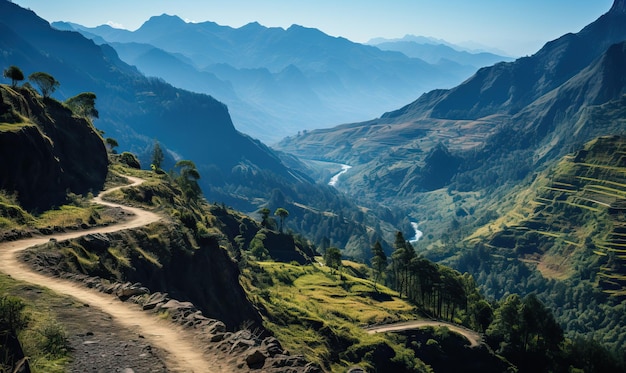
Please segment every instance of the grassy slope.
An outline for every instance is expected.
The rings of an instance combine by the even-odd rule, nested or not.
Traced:
[[[368,334],[361,328],[369,324],[414,319],[419,316],[414,306],[399,298],[398,293],[378,284],[379,293],[375,292],[373,283],[369,280],[357,277],[348,273],[359,274],[366,273],[367,267],[345,261],[343,273],[331,272],[330,268],[318,264],[303,266],[272,262],[261,262],[244,269],[244,284],[252,299],[263,311],[266,327],[274,333],[287,349],[303,353],[309,360],[317,362],[333,371],[343,371],[351,365],[358,364],[371,368],[374,352],[382,345],[390,346],[396,353],[395,362],[410,361],[416,371],[425,371],[426,367],[414,357],[414,353],[400,344],[394,335]]]
[[[620,354],[626,341],[626,301],[626,254],[625,250],[626,216],[624,209],[626,199],[626,137],[610,136],[594,139],[576,153],[567,156],[547,170],[538,174],[532,184],[526,188],[519,188],[491,208],[504,212],[500,217],[478,229],[461,244],[437,254],[459,270],[471,272],[486,295],[498,299],[512,293],[526,294],[533,292],[550,308],[569,337],[592,338]]]
[[[624,240],[626,231],[626,220],[623,213],[626,203],[626,139],[619,137],[603,137],[588,143],[585,148],[574,155],[566,157],[551,170],[540,175],[529,189],[519,194],[517,205],[498,221],[477,231],[469,240],[477,242],[487,240],[494,249],[511,250],[521,258],[535,264],[544,277],[564,280],[576,275],[577,264],[603,262],[598,268],[601,284],[605,292],[617,296],[626,296],[626,245]]]

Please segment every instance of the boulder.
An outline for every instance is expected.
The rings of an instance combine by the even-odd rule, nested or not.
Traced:
[[[258,349],[254,349],[251,353],[247,355],[245,359],[247,366],[251,369],[261,369],[265,363],[267,356]]]

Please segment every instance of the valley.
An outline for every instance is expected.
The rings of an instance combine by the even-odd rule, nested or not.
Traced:
[[[311,373],[376,371],[411,372],[626,372],[626,0],[614,0],[609,10],[583,28],[548,41],[535,53],[515,59],[487,53],[463,51],[427,38],[374,39],[367,46],[305,26],[269,27],[253,22],[237,28],[164,14],[153,16],[134,31],[68,22],[50,22],[8,0],[0,0],[0,58],[6,82],[0,86],[0,281],[0,372],[30,363],[29,372],[85,371],[106,363],[92,348],[106,345],[121,362],[106,361],[107,369],[174,371],[242,371]],[[93,327],[100,318],[107,326]]]

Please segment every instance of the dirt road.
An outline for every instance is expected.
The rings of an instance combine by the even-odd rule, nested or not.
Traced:
[[[425,320],[417,320],[413,321],[409,321],[383,325],[366,328],[366,331],[371,334],[378,333],[400,331],[412,330],[430,326],[437,327],[446,327],[450,330],[464,336],[470,343],[470,347],[476,347],[480,346],[482,339],[481,335],[476,332],[457,325],[441,321]]]
[[[166,352],[165,362],[169,372],[227,372],[232,370],[223,366],[217,357],[213,358],[203,355],[201,347],[194,343],[192,338],[181,328],[172,323],[140,310],[136,305],[123,303],[114,296],[98,292],[72,282],[42,275],[32,270],[17,259],[18,252],[35,245],[46,243],[52,238],[60,241],[73,238],[92,233],[106,233],[139,227],[158,221],[162,218],[151,212],[136,208],[129,207],[101,200],[102,195],[122,187],[117,187],[109,190],[94,198],[93,202],[114,207],[121,207],[135,215],[128,220],[119,224],[82,231],[58,234],[42,237],[0,243],[0,270],[15,279],[46,287],[58,293],[70,295],[81,302],[100,309],[111,316],[119,324],[140,334],[158,348]],[[142,179],[127,177],[135,185],[142,183]]]

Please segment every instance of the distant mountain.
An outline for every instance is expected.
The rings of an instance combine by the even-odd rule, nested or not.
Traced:
[[[619,110],[602,114],[606,120],[593,120],[592,113],[599,116],[597,108],[611,105],[619,107],[626,92],[624,67],[626,63],[622,41],[626,39],[626,13],[623,1],[618,0],[609,12],[576,34],[568,34],[547,44],[534,55],[480,69],[476,74],[460,85],[452,89],[431,91],[409,105],[370,121],[343,125],[330,129],[312,131],[283,140],[276,148],[307,158],[346,163],[354,167],[343,177],[341,187],[348,193],[391,204],[401,203],[414,208],[414,215],[425,232],[463,234],[458,230],[449,230],[448,223],[465,218],[486,205],[482,200],[499,188],[518,182],[542,166],[595,137],[624,131],[623,120],[616,116]],[[455,207],[441,208],[445,200]],[[452,202],[454,191],[460,195]],[[448,196],[440,196],[446,189]],[[474,193],[483,194],[480,199]]]
[[[144,73],[160,77],[182,88],[209,94],[228,104],[236,126],[244,132],[265,141],[274,142],[285,136],[300,131],[369,118],[408,101],[421,93],[437,87],[449,87],[459,83],[475,71],[475,67],[449,60],[440,64],[432,64],[395,52],[380,49],[329,36],[318,30],[295,25],[286,29],[265,27],[257,23],[251,23],[239,28],[221,26],[211,22],[187,23],[175,16],[162,15],[151,18],[135,31],[120,30],[105,26],[90,28],[70,23],[58,22],[52,26],[65,30],[75,30],[99,43],[106,41],[116,49],[124,61],[135,66]],[[185,62],[184,70],[195,69],[194,79],[176,79],[177,72],[161,57],[130,52],[137,44],[150,45]],[[223,90],[225,84],[232,88],[232,92]],[[261,115],[249,115],[250,108]]]
[[[475,69],[492,65],[499,62],[507,61],[511,61],[512,58],[487,52],[472,52],[465,50],[441,40],[423,37],[407,37],[400,39],[393,40],[383,39],[374,39],[368,43],[382,50],[397,51],[402,53],[412,58],[418,58],[432,64],[443,64],[451,62],[463,66],[470,66]]]
[[[245,212],[256,212],[262,205],[274,210],[279,207],[287,208],[291,214],[285,226],[307,235],[319,244],[325,237],[332,245],[354,248],[368,247],[372,237],[384,235],[392,237],[396,226],[410,227],[403,210],[393,212],[372,204],[373,214],[364,214],[359,206],[349,201],[331,186],[316,184],[304,173],[286,166],[275,152],[262,143],[236,130],[225,105],[209,96],[176,88],[156,78],[147,78],[132,67],[121,61],[111,46],[95,44],[78,33],[57,30],[33,13],[7,1],[1,0],[0,8],[0,66],[17,65],[27,75],[36,71],[47,71],[62,84],[53,95],[61,100],[85,91],[95,92],[97,98],[96,105],[101,117],[94,122],[97,127],[118,141],[120,150],[130,150],[149,160],[153,142],[158,141],[167,149],[170,156],[194,161],[201,175],[200,184],[208,200],[226,204]],[[156,54],[169,61],[170,55],[148,48],[144,52]],[[285,76],[293,73],[286,68]],[[363,254],[355,250],[355,256]],[[167,170],[174,165],[165,165]],[[341,227],[332,231],[330,227]]]

